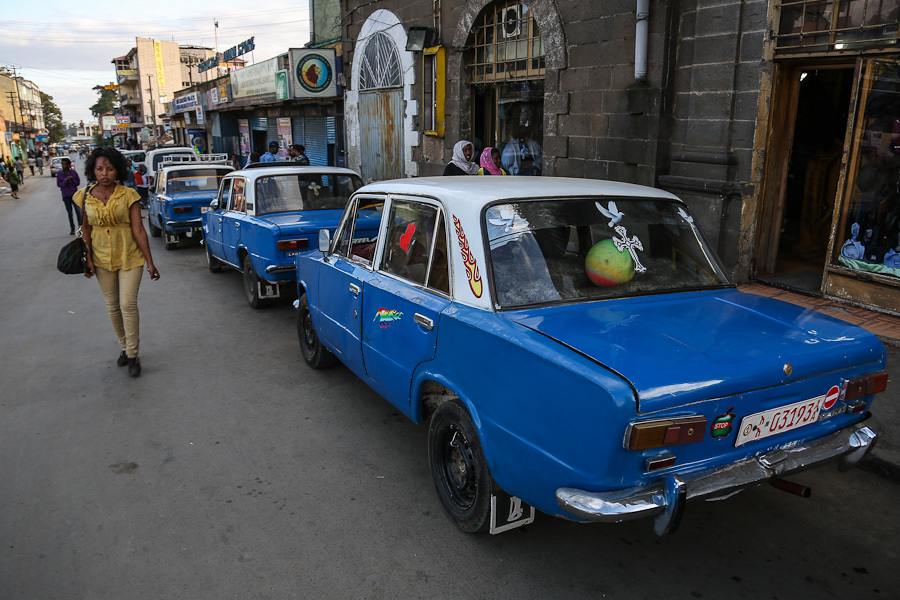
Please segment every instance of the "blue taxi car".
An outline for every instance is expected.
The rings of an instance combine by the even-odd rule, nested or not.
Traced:
[[[464,531],[497,533],[532,521],[537,510],[574,521],[611,523],[650,516],[659,535],[675,530],[688,499],[719,499],[766,480],[787,491],[801,488],[783,477],[833,459],[852,466],[871,448],[877,434],[865,424],[874,396],[887,386],[886,353],[880,341],[865,330],[810,310],[738,291],[728,280],[684,203],[666,191],[628,184],[583,179],[450,177],[400,180],[367,185],[353,196],[334,239],[322,231],[319,251],[298,257],[298,335],[302,357],[315,369],[340,361],[415,422],[428,423],[427,456],[436,492],[445,511]],[[375,216],[381,221],[376,240],[355,237],[356,222]]]
[[[259,308],[271,300],[281,297],[284,290],[293,292],[295,277],[294,257],[305,250],[315,248],[318,232],[323,229],[334,230],[352,193],[361,186],[360,178],[354,171],[342,168],[282,165],[269,167],[264,163],[228,174],[223,180],[217,197],[211,202],[202,222],[209,271],[219,272],[224,265],[236,269],[243,274],[245,296],[251,308]]]
[[[148,227],[153,238],[163,236],[166,250],[171,250],[177,247],[180,242],[187,238],[192,238],[199,241],[202,237],[202,215],[208,208],[211,200],[217,196],[220,182],[233,169],[228,165],[205,163],[194,160],[189,162],[166,163],[160,166],[153,189],[149,195],[148,216]]]

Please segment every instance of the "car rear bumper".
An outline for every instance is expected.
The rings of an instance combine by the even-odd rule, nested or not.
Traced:
[[[670,475],[650,486],[600,492],[593,492],[570,488],[559,488],[556,492],[557,502],[564,510],[580,520],[595,522],[614,523],[655,516],[655,531],[661,535],[673,531],[677,525],[687,500],[713,496],[726,496],[752,485],[800,471],[836,458],[841,458],[841,468],[848,468],[857,464],[875,444],[878,435],[867,426],[857,424],[823,437],[783,450],[775,450],[716,468],[692,473]]]
[[[165,226],[167,231],[177,233],[202,230],[202,218],[193,219],[183,221],[165,220]]]

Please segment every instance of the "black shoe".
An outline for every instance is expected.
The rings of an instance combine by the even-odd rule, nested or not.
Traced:
[[[117,359],[116,363],[118,367],[123,367],[127,365],[129,361],[129,360],[125,351],[123,349]]]
[[[69,235],[75,235],[75,231],[74,230],[70,230]],[[118,365],[121,366],[123,365]]]
[[[140,376],[141,372],[141,367],[140,362],[138,357],[133,358],[128,358],[128,373],[131,377],[135,378]]]

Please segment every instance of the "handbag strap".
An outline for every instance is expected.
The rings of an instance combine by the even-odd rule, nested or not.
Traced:
[[[82,204],[81,208],[82,218],[82,225],[78,229],[78,237],[81,237],[83,240],[83,235],[82,228],[84,224],[88,224],[88,215],[86,207],[88,196],[93,188],[98,184],[95,183],[90,185],[89,185],[84,189],[84,193],[82,197]]]

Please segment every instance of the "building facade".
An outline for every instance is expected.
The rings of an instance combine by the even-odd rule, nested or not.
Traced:
[[[891,171],[896,175],[892,116],[898,106],[896,61],[898,13],[897,3],[739,0],[644,0],[589,2],[574,0],[381,0],[342,0],[342,42],[347,85],[345,106],[349,164],[367,179],[441,174],[457,140],[470,139],[478,150],[489,145],[501,149],[504,165],[510,172],[620,180],[661,187],[677,194],[691,207],[707,239],[737,281],[784,271],[790,275],[775,282],[888,310],[899,310],[887,246],[895,233],[896,194],[881,200],[876,214],[858,226],[861,245],[880,235],[874,266],[854,269],[838,250],[849,239],[861,209],[839,208],[855,185],[850,175],[873,151],[873,135],[884,147],[878,168],[880,189],[892,189]],[[784,261],[774,239],[802,213],[807,224],[799,254],[814,259],[806,271]],[[804,101],[841,96],[843,104],[817,118],[843,125],[827,132],[797,106]],[[806,158],[817,147],[822,153],[815,165],[802,172],[783,167]],[[860,111],[866,102],[875,102],[880,121],[873,126]],[[848,283],[849,271],[877,287],[877,291]],[[820,141],[802,135],[832,136],[828,154]],[[802,134],[793,146],[783,135],[795,129]],[[797,191],[796,181],[808,177],[807,192]],[[792,106],[788,122],[772,121]],[[815,85],[831,91],[822,97],[812,90]],[[831,200],[803,200],[816,193]]]
[[[30,151],[39,151],[48,143],[47,132],[44,121],[40,89],[36,84],[9,71],[0,70],[0,121],[2,121],[2,141],[0,141],[0,153],[5,157],[15,157],[26,154]]]

